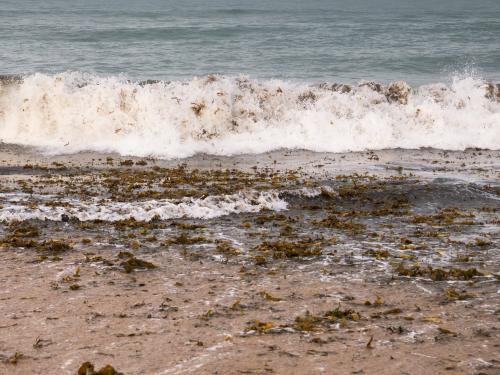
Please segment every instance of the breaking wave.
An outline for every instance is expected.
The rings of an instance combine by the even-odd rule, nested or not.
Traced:
[[[99,77],[77,72],[52,75],[35,74],[23,77],[0,79],[0,142],[39,147],[50,153],[72,153],[87,150],[118,153],[128,155],[166,158],[185,157],[200,153],[223,155],[265,152],[282,148],[311,150],[321,152],[339,152],[399,148],[431,147],[440,149],[459,150],[472,147],[498,149],[500,144],[500,86],[472,77],[455,77],[450,85],[438,83],[412,89],[403,81],[384,86],[370,82],[353,86],[327,83],[315,85],[275,80],[259,81],[243,77],[210,76],[183,81],[164,82],[160,81],[132,82],[121,76]]]
[[[178,200],[170,200],[166,199],[132,202],[121,202],[96,200],[92,202],[86,202],[75,199],[56,199],[59,205],[54,206],[48,202],[54,197],[48,196],[39,196],[15,194],[1,194],[2,204],[0,211],[0,222],[20,221],[33,219],[42,220],[61,221],[64,215],[82,221],[88,221],[99,220],[112,222],[121,220],[132,219],[139,221],[150,221],[156,218],[163,220],[183,218],[208,219],[239,213],[255,213],[265,209],[279,211],[287,209],[287,202],[281,199],[277,192],[260,192],[249,191],[230,195],[210,196],[201,199],[185,198]],[[33,198],[38,199],[38,204],[33,204]]]

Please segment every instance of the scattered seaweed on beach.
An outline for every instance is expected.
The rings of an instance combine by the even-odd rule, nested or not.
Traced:
[[[361,314],[355,310],[349,309],[341,309],[339,305],[335,309],[327,311],[321,315],[315,315],[307,311],[304,315],[296,317],[292,326],[295,330],[305,332],[311,332],[319,330],[321,328],[327,328],[329,324],[333,323],[342,322],[345,324],[348,321],[358,322],[361,318]]]
[[[273,328],[274,328],[274,323],[270,322],[265,322],[257,320],[253,322],[248,324],[245,328],[245,332],[255,331],[256,332],[260,333],[264,333],[269,330]]]
[[[388,258],[390,256],[390,252],[387,250],[372,250],[374,249],[363,252],[365,256],[368,256],[373,257],[379,260]]]
[[[7,247],[12,247],[35,248],[40,244],[32,238],[39,237],[40,231],[38,227],[27,221],[18,222],[16,221],[11,222],[6,229],[6,233],[5,237],[1,239],[0,244]]]
[[[276,297],[266,291],[263,291],[259,292],[259,294],[262,298],[269,301],[276,302],[281,301],[281,298]]]
[[[127,231],[125,230],[137,229],[146,230],[161,229],[165,227],[165,224],[161,222],[158,217],[154,217],[148,221],[141,221],[134,218],[130,218],[121,220],[114,221],[113,226],[118,230]]]
[[[131,273],[136,270],[150,270],[158,267],[152,263],[135,257],[132,253],[128,252],[120,252],[117,257],[120,259],[126,259],[120,263],[126,273]]]
[[[13,222],[8,227],[6,236],[0,240],[0,245],[7,247],[33,249],[39,252],[50,254],[59,254],[70,250],[74,247],[68,242],[61,239],[52,239],[41,241],[33,239],[40,236],[39,228],[28,222]]]
[[[119,372],[112,366],[108,364],[97,371],[95,371],[95,366],[90,362],[85,362],[80,365],[80,366],[77,372],[77,375],[123,375],[123,373]]]
[[[468,299],[473,298],[473,295],[463,291],[459,291],[454,288],[449,288],[445,290],[445,296],[447,301],[460,301]]]
[[[255,265],[259,266],[263,266],[267,264],[267,258],[263,256],[259,255],[257,255],[253,257],[253,258]]]
[[[227,258],[236,256],[240,254],[241,254],[241,250],[233,246],[227,241],[218,240],[216,243],[217,245],[215,251],[216,253],[224,255]]]
[[[71,244],[62,240],[49,240],[38,243],[35,248],[39,251],[53,254],[62,253],[71,250],[73,248]]]
[[[167,246],[172,245],[190,245],[202,243],[206,243],[210,242],[209,240],[204,237],[200,236],[196,236],[192,237],[189,236],[185,233],[181,233],[181,234],[173,238],[168,239],[163,244]]]
[[[278,241],[271,242],[265,241],[254,249],[264,254],[271,254],[274,259],[286,259],[306,257],[317,256],[321,255],[321,248],[320,250],[321,241],[315,241],[309,238],[294,242]]]
[[[336,215],[333,214],[320,221],[316,222],[317,225],[328,228],[333,229],[338,229],[350,232],[354,234],[359,233],[367,227],[364,224],[358,223],[351,220],[343,220],[339,219]]]
[[[353,321],[357,321],[361,319],[361,315],[357,311],[350,309],[341,309],[340,306],[339,306],[334,309],[326,312],[324,315],[327,319],[334,321],[341,319],[351,320]]]
[[[323,318],[318,316],[312,315],[309,311],[305,311],[307,312],[302,316],[298,316],[296,317],[292,326],[296,331],[311,332],[317,330],[319,326],[324,322]]]
[[[416,224],[426,224],[432,226],[461,225],[471,225],[478,224],[473,220],[475,216],[473,213],[463,211],[453,207],[441,209],[438,213],[431,215],[417,215],[412,218],[411,223]],[[462,219],[462,221],[455,221],[458,219]]]
[[[210,309],[205,312],[199,315],[198,317],[200,320],[207,321],[216,315],[218,315],[218,313],[211,309]]]
[[[15,352],[14,354],[8,357],[4,360],[5,363],[13,365],[17,365],[19,361],[20,360],[26,357],[25,356],[23,353],[19,352]]]
[[[397,274],[401,276],[416,277],[427,277],[434,281],[455,280],[470,280],[474,278],[474,277],[483,276],[483,273],[479,272],[476,268],[464,269],[455,268],[451,268],[447,270],[439,268],[434,268],[430,266],[424,267],[417,264],[413,265],[409,267],[405,267],[403,264],[399,264],[393,269]]]

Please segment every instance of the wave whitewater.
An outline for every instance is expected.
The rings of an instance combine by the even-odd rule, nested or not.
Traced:
[[[164,82],[160,81],[132,82],[121,76],[99,77],[78,72],[53,75],[37,74],[0,80],[0,142],[37,147],[54,154],[84,151],[115,152],[125,155],[167,158],[186,157],[199,153],[222,155],[265,152],[278,149],[303,149],[320,152],[339,152],[399,148],[414,149],[424,147],[458,150],[474,147],[498,150],[500,143],[500,86],[472,77],[454,78],[450,85],[436,83],[412,89],[403,81],[384,86],[370,82],[353,86],[327,83],[314,85],[275,80],[259,81],[243,77],[210,76],[183,81]]]
[[[210,196],[202,199],[184,198],[180,200],[170,200],[166,199],[131,202],[120,202],[96,200],[92,202],[86,202],[75,199],[68,199],[58,200],[60,206],[50,205],[43,201],[51,200],[52,196],[36,196],[40,201],[35,207],[29,199],[35,196],[1,194],[0,196],[5,202],[0,209],[0,222],[5,222],[31,220],[40,220],[61,221],[63,215],[83,221],[90,221],[99,220],[111,222],[130,219],[134,219],[138,221],[150,221],[156,218],[163,220],[183,218],[208,219],[239,213],[255,213],[265,209],[279,211],[287,209],[287,202],[281,199],[277,192],[264,192],[248,191],[230,195]]]

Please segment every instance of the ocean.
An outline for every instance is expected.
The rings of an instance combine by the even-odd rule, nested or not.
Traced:
[[[482,78],[499,81],[500,76],[500,3],[495,0],[467,1],[463,0],[423,1],[399,0],[309,0],[266,0],[248,1],[236,0],[186,1],[158,0],[133,1],[127,0],[43,0],[3,0],[0,12],[0,70],[1,74],[56,73],[67,71],[84,71],[106,76],[124,74],[129,78],[142,80],[149,79],[178,80],[211,74],[234,75],[245,74],[257,79],[279,79],[314,82],[330,81],[350,83],[366,80],[388,83],[395,80],[403,80],[412,85],[449,81],[451,76],[473,71]]]
[[[429,147],[456,150],[472,147],[496,149],[500,143],[500,61],[500,4],[496,1],[351,1],[255,1],[141,1],[7,1],[3,2],[0,14],[0,72],[3,76],[0,94],[0,142],[39,147],[51,153],[79,152],[85,150],[118,152],[125,155],[152,156],[163,158],[184,157],[200,153],[223,155],[265,152],[283,148],[330,152]]]

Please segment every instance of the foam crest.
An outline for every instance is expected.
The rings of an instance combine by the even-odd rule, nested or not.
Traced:
[[[138,221],[150,221],[156,218],[164,220],[182,218],[209,219],[232,214],[245,213],[254,213],[266,209],[276,211],[287,209],[287,203],[279,197],[278,192],[261,192],[247,191],[231,195],[209,196],[202,199],[184,198],[180,200],[154,200],[134,202],[117,202],[96,200],[92,202],[86,202],[74,199],[59,200],[61,206],[48,205],[46,201],[52,197],[48,196],[31,196],[16,194],[2,194],[2,208],[0,208],[0,222],[20,221],[33,219],[42,220],[61,221],[63,214],[81,221],[89,221],[98,220],[114,222],[133,218]],[[33,197],[40,201],[35,206],[32,201]]]
[[[371,82],[352,86],[330,84],[312,85],[275,80],[257,81],[242,77],[206,77],[174,82],[131,82],[123,77],[98,77],[76,72],[53,75],[36,74],[0,83],[0,138],[3,142],[40,147],[49,153],[71,153],[86,150],[116,152],[124,155],[153,156],[164,158],[185,157],[200,153],[223,155],[265,152],[282,148],[330,152],[360,151],[370,149],[430,147],[453,150],[462,150],[469,147],[498,149],[500,142],[500,88],[472,77],[455,78],[449,86],[439,83],[411,89],[403,81],[385,87]]]

